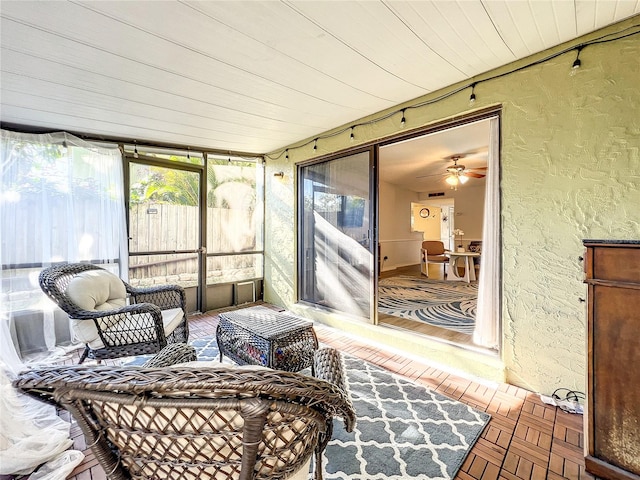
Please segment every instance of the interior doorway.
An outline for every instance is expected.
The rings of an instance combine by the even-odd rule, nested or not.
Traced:
[[[440,201],[427,201],[411,202],[411,208],[412,214],[411,219],[412,225],[410,230],[422,233],[423,241],[437,239],[443,242],[446,249],[451,249],[454,247],[452,233],[454,228],[452,219],[455,219],[455,206],[454,199],[444,199]]]
[[[476,346],[475,336],[478,295],[483,278],[480,274],[485,218],[486,179],[490,163],[497,172],[497,143],[492,141],[491,117],[380,146],[379,152],[379,205],[378,226],[382,257],[386,258],[378,286],[378,323],[386,327],[405,330],[449,342],[467,346]],[[428,277],[420,270],[424,257],[421,247],[422,241],[441,241],[446,250],[473,257],[465,268],[472,268],[476,280],[460,282],[446,274],[442,264],[427,264]],[[465,291],[460,299],[451,300],[455,290]],[[407,300],[414,296],[417,291],[415,302],[422,305],[408,306]],[[456,324],[456,315],[467,317]],[[405,251],[404,255],[397,255],[399,251]]]

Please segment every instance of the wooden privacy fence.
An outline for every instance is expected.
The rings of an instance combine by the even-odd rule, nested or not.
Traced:
[[[117,203],[110,204],[108,198],[87,195],[70,202],[63,195],[53,195],[45,199],[49,208],[43,209],[41,196],[27,194],[22,195],[19,207],[22,215],[16,215],[9,235],[2,235],[3,253],[7,265],[38,266],[48,262],[75,259],[83,261],[113,259],[118,258],[120,237],[117,229],[104,227],[117,222]],[[199,246],[199,219],[197,207],[165,204],[143,203],[130,207],[129,252],[141,252],[187,250],[197,250]],[[211,207],[207,211],[207,249],[209,253],[232,253],[262,249],[258,244],[253,210]],[[185,285],[197,283],[197,253],[177,254],[130,256],[130,279],[137,284],[179,283]],[[210,258],[207,262],[207,283],[218,283],[262,276],[262,254]],[[51,242],[43,242],[42,231],[51,236]]]
[[[197,284],[198,256],[194,253],[182,254],[134,255],[139,252],[197,250],[199,246],[199,207],[167,204],[146,203],[134,205],[130,208],[129,252],[134,256],[130,256],[129,268],[131,282],[141,284],[164,283]],[[256,250],[256,230],[253,213],[244,209],[235,209],[211,207],[207,209],[207,253],[232,253],[246,251]],[[208,283],[218,283],[227,279],[253,278],[261,275],[262,265],[258,255],[242,255],[218,258],[209,258],[207,262],[207,273]]]

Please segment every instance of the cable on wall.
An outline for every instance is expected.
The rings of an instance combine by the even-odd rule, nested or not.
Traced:
[[[471,93],[469,99],[469,104],[474,105],[477,99],[475,89],[479,84],[507,76],[544,63],[572,51],[576,51],[576,57],[568,74],[574,75],[581,66],[582,62],[579,57],[581,52],[588,46],[616,41],[640,34],[640,26],[634,25],[618,32],[610,33],[581,44],[569,47],[532,62],[520,66],[511,70],[482,79],[476,79],[455,89],[434,98],[403,107],[371,120],[350,125],[338,131],[316,137],[312,140],[298,146],[286,148],[288,156],[290,150],[303,149],[313,143],[313,153],[317,153],[319,140],[335,137],[351,130],[350,139],[354,140],[354,129],[357,127],[371,125],[381,122],[401,113],[401,128],[404,128],[406,121],[406,111],[423,107],[439,102],[455,95],[471,87]],[[276,155],[264,155],[265,159],[276,160],[282,157],[286,153],[284,149]]]

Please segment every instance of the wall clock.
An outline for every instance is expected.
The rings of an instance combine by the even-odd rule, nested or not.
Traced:
[[[428,218],[430,215],[430,210],[427,208],[422,208],[419,213],[421,218]]]

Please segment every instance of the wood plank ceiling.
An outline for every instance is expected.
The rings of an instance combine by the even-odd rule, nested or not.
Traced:
[[[306,1],[164,1],[44,2],[1,0],[1,122],[149,142],[169,143],[200,148],[240,152],[266,153],[409,100],[479,74],[640,13],[640,2],[633,0],[556,0]]]

